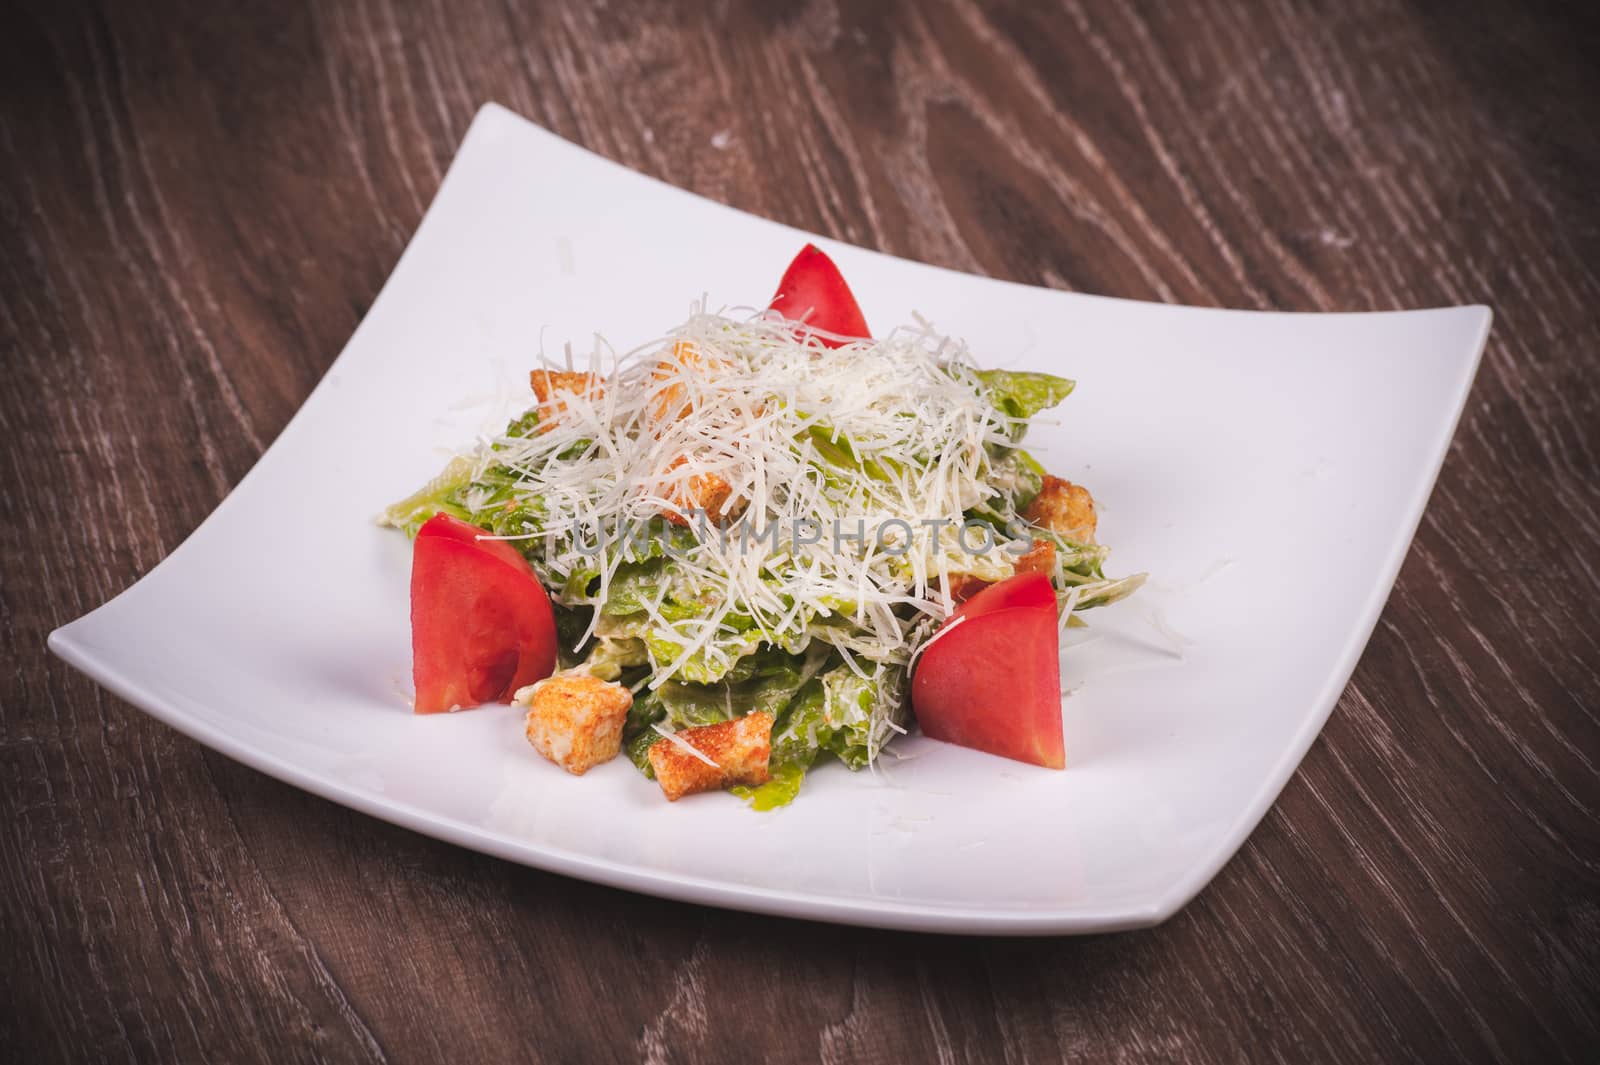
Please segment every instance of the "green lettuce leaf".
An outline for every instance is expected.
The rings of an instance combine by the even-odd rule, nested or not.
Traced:
[[[477,480],[472,476],[478,461],[470,456],[457,456],[435,477],[416,492],[386,509],[381,516],[381,523],[402,529],[412,539],[422,525],[437,513],[444,512],[500,535],[521,534],[534,530],[525,526],[527,504],[505,508],[517,479],[513,471],[501,465],[492,466]],[[512,420],[502,435],[506,438],[525,438],[535,430],[538,420],[536,407]],[[498,451],[504,446],[496,443],[491,450]]]
[[[1034,372],[988,370],[975,373],[991,404],[1002,413],[1019,421],[1012,438],[1019,441],[1026,430],[1026,421],[1042,411],[1058,404],[1072,392],[1076,382],[1057,376]]]
[[[557,603],[552,603],[557,637],[558,669],[563,670],[573,668],[592,653],[593,643],[579,647],[579,641],[587,630],[594,612],[589,607],[570,607]]]
[[[675,674],[676,678],[695,684],[713,684],[724,679],[744,657],[756,651],[762,645],[759,633],[734,633],[720,632],[683,659]],[[689,643],[675,631],[657,626],[646,629],[643,640],[654,668],[662,672],[679,661]]]
[[[648,652],[640,639],[600,637],[596,639],[583,663],[587,671],[600,679],[615,682],[627,671],[649,666]]]
[[[1042,489],[1046,472],[1042,465],[1026,451],[1019,448],[1010,451],[994,464],[995,475],[993,479],[1008,496],[1014,513],[1021,513],[1030,505]]]
[[[771,760],[773,765],[794,763],[809,766],[824,752],[836,756],[853,770],[865,767],[893,731],[888,722],[901,726],[909,718],[904,691],[905,672],[903,667],[859,662],[867,676],[859,675],[841,660],[808,682],[797,694],[774,728]]]
[[[624,749],[631,762],[649,779],[656,779],[648,758],[649,748],[663,738],[650,726],[666,717],[666,710],[656,692],[644,688],[637,693],[624,725]]]
[[[763,648],[741,659],[719,683],[705,684],[670,681],[660,687],[659,694],[674,727],[690,727],[741,717],[753,712],[763,711],[778,717],[806,679],[806,658],[771,647]]]
[[[471,480],[475,463],[467,456],[458,456],[450,461],[440,473],[416,492],[388,507],[381,516],[381,523],[403,530],[408,538],[415,538],[422,524],[443,510],[463,521],[472,521],[471,512],[459,502],[459,494]]]

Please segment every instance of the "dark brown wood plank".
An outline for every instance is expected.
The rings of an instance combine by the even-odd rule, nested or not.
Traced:
[[[1312,2],[803,4],[300,2],[250,7],[158,0],[145,4],[31,4],[0,14],[0,639],[7,667],[0,688],[0,1043],[18,1060],[1186,1060],[1586,1060],[1600,1042],[1600,654],[1600,394],[1592,383],[1600,341],[1600,74],[1594,13],[1553,3]],[[808,925],[628,896],[494,861],[374,822],[239,767],[152,722],[46,656],[43,636],[144,574],[212,509],[281,429],[359,321],[416,225],[474,111],[491,98],[623,164],[742,208],[887,251],[1030,283],[1198,304],[1307,310],[1360,310],[1484,301],[1496,308],[1496,328],[1449,460],[1384,618],[1328,727],[1260,829],[1208,890],[1160,930],[1079,940],[945,939]]]

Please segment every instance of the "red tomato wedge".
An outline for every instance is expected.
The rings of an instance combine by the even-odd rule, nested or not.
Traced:
[[[494,539],[479,539],[487,534],[483,529],[441,512],[425,523],[418,531],[418,538],[441,536],[476,547],[500,559],[517,571],[524,572],[537,583],[537,579],[525,557],[506,541]]]
[[[932,738],[1048,768],[1065,768],[1059,671],[1059,635],[1056,599],[1050,580],[1042,574],[1021,574],[991,586],[964,602],[922,654],[912,680],[912,705],[922,731]]]
[[[851,338],[870,338],[870,332],[857,302],[834,262],[816,246],[807,243],[788,266],[769,308],[816,330]],[[829,347],[839,347],[848,342],[818,335],[817,339]]]
[[[480,529],[441,513],[423,525],[414,544],[411,586],[411,613],[416,713],[434,713],[508,699],[516,689],[551,675],[556,665],[556,639],[553,612],[546,592],[524,557],[503,541],[477,540]]]

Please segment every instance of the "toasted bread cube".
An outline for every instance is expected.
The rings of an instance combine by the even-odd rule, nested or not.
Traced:
[[[627,688],[584,673],[557,674],[516,693],[516,702],[529,706],[524,733],[531,745],[543,756],[575,775],[581,775],[591,768],[616,756],[621,747],[623,726],[633,702],[632,695]]]
[[[767,712],[755,712],[734,720],[678,731],[672,739],[663,738],[649,748],[648,757],[657,780],[668,801],[675,801],[685,795],[737,785],[755,786],[764,783],[769,779],[770,739],[775,717]],[[684,749],[675,740],[687,744],[703,755],[703,759]]]
[[[540,419],[537,432],[546,432],[559,420],[561,413],[568,408],[561,395],[587,395],[597,399],[603,395],[604,387],[602,378],[588,372],[566,372],[537,369],[530,372],[530,384],[537,398]]]
[[[1040,573],[1048,577],[1054,577],[1055,573],[1056,550],[1053,541],[1041,539],[1034,539],[1028,552],[1016,558],[1014,569],[1015,574]]]
[[[687,528],[691,523],[689,514],[702,509],[712,522],[719,522],[724,518],[731,491],[729,483],[715,474],[705,473],[693,475],[670,486],[664,497],[674,506],[662,510],[661,514],[667,521]],[[669,471],[686,465],[687,457],[679,455],[668,467]]]
[[[1097,520],[1094,502],[1088,489],[1046,474],[1041,490],[1022,515],[1027,521],[1081,543],[1094,543]]]
[[[680,419],[692,408],[687,385],[679,379],[687,367],[702,372],[728,366],[726,360],[713,356],[708,357],[688,341],[676,341],[668,356],[658,361],[653,377],[655,382],[672,382],[658,391],[654,406],[654,415],[657,421],[665,422]]]
[[[687,387],[677,379],[683,366],[701,366],[702,359],[698,349],[686,341],[674,342],[669,358],[659,361],[652,377],[658,382],[673,381],[658,393],[655,405],[655,417],[661,421],[675,420],[682,417],[688,408]]]

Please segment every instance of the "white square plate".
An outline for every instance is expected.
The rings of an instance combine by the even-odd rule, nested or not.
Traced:
[[[432,207],[370,313],[278,442],[193,535],[132,589],[50,636],[56,654],[170,726],[252,767],[379,818],[517,862],[621,887],[699,902],[810,918],[950,932],[1073,933],[1152,925],[1172,914],[1206,884],[1262,817],[1329,714],[1370,634],[1419,520],[1473,376],[1491,317],[1486,307],[1359,315],[1248,314],[1104,299],[977,278],[840,245],[698,198],[598,158],[491,104],[478,115]],[[1152,583],[1131,601],[1095,613],[1064,655],[1068,770],[1053,773],[911,736],[872,773],[821,768],[791,807],[763,815],[721,795],[670,804],[624,758],[574,779],[532,753],[512,707],[418,718],[409,712],[408,543],[372,517],[436,472],[446,455],[526,401],[526,373],[539,350],[588,349],[597,330],[622,351],[675,325],[703,293],[714,305],[759,305],[806,239],[829,249],[880,330],[920,312],[990,366],[1049,370],[1079,381],[1057,424],[1036,427],[1029,446],[1054,471],[1093,488],[1115,572],[1149,571]]]

